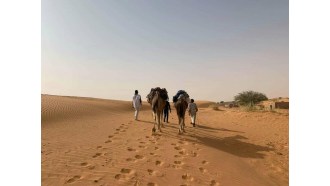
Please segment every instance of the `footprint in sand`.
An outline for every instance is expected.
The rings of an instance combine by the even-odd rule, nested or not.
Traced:
[[[204,165],[209,163],[209,162],[205,160],[201,162],[203,163],[201,164],[205,164]]]
[[[115,174],[115,179],[119,180],[120,179],[126,178],[126,176],[121,174],[117,174],[116,176]]]
[[[109,135],[108,138],[112,138],[113,136],[114,135]]]
[[[141,155],[136,155],[135,158],[138,159],[143,159],[145,157]]]
[[[145,146],[141,145],[137,146],[140,148],[147,148]]]
[[[175,147],[173,148],[177,150],[181,150],[183,149],[179,146],[175,146],[177,147]]]
[[[112,140],[108,140],[103,143],[108,143],[112,142]]]
[[[149,175],[154,175],[155,173],[155,171],[151,169],[146,170],[148,171]]]
[[[175,159],[176,158],[182,157],[179,155],[174,155]]]
[[[207,170],[201,167],[199,169],[200,172],[205,173],[206,171]]]
[[[130,151],[135,151],[137,150],[130,147],[128,147],[127,150]]]
[[[98,149],[102,148],[102,146],[97,146],[97,150]]]
[[[111,162],[113,160],[111,159],[106,159],[105,162],[107,164]]]
[[[138,143],[144,144],[146,143],[142,141]]]
[[[79,165],[84,166],[85,166],[89,163],[86,162],[84,162]]]
[[[150,153],[150,155],[155,155],[155,153]]]
[[[149,136],[145,136],[145,138],[151,138]]]
[[[161,166],[165,163],[164,162],[158,160],[154,163],[156,164],[154,165]]]
[[[184,151],[180,151],[179,154],[184,155],[186,155],[186,152]]]
[[[88,169],[91,170],[95,169],[95,166],[90,165],[89,167],[88,165]]]
[[[95,158],[101,155],[101,153],[97,153],[92,157]]]
[[[180,161],[174,161],[174,164],[178,165],[182,165],[183,163]]]
[[[129,174],[133,171],[130,169],[122,168],[120,172],[125,174]]]
[[[66,183],[72,183],[76,181],[82,177],[78,175],[75,176],[66,181]]]
[[[214,180],[211,180],[210,186],[219,186],[219,183]]]
[[[184,141],[178,141],[178,143],[186,145],[190,144],[189,143]]]
[[[175,143],[171,143],[171,145],[175,146],[176,144]]]
[[[155,147],[154,150],[158,150],[159,148],[160,147]]]
[[[186,173],[187,174],[182,175],[182,179],[189,181],[193,181],[194,179],[190,174]]]
[[[115,132],[114,134],[119,134],[119,132]]]
[[[146,185],[149,186],[157,186],[157,184],[152,182],[150,182]]]
[[[171,167],[177,169],[181,168],[181,166],[177,165],[171,165]]]
[[[121,130],[119,129],[119,128],[115,130],[117,131]]]
[[[159,137],[163,136],[161,135],[163,134],[155,133],[154,136]],[[158,139],[159,139],[159,138],[158,137]]]
[[[192,152],[191,156],[193,157],[197,157],[199,155],[195,152]]]
[[[284,155],[280,152],[276,152],[277,155]]]
[[[128,161],[135,161],[131,158],[127,158],[126,161],[130,162]]]

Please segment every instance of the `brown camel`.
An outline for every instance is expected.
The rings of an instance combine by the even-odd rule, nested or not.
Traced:
[[[158,125],[158,129],[161,133],[162,132],[160,126],[161,122],[161,118],[164,107],[165,107],[166,101],[168,98],[167,92],[165,88],[161,89],[158,87],[156,88],[151,90],[147,97],[149,99],[147,99],[151,106],[155,122],[152,132],[156,132],[156,124]],[[162,125],[163,127],[163,124]]]
[[[184,95],[180,95],[177,99],[177,100],[174,104],[174,105],[176,109],[179,122],[179,134],[181,134],[181,133],[186,131],[184,129],[185,125],[185,113],[188,106],[188,101],[186,100],[190,98],[185,97]]]

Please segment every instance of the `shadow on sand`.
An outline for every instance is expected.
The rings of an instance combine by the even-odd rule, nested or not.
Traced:
[[[182,135],[178,135],[178,124],[174,123],[165,123],[165,127],[162,133],[158,134],[161,136],[168,137],[180,140],[184,138],[187,142],[198,143],[207,146],[232,154],[236,156],[247,158],[252,158],[263,159],[265,156],[264,152],[274,151],[276,149],[265,146],[258,145],[246,142],[243,140],[248,140],[248,138],[242,135],[235,135],[227,137],[220,138],[221,133],[213,134],[217,131],[227,132],[244,133],[244,132],[226,129],[227,128],[214,128],[203,125],[199,125],[192,130],[193,127],[189,124],[186,124],[187,132]],[[154,124],[153,122],[147,121],[141,121],[144,122]]]
[[[214,128],[206,126],[202,124],[196,124],[196,127],[201,129],[214,130],[222,131],[227,132],[233,132],[240,133],[244,133],[244,132],[232,130],[227,129],[223,128]]]
[[[202,144],[209,146],[228,153],[241,157],[252,158],[257,158],[261,159],[265,157],[265,155],[261,152],[267,152],[275,150],[266,146],[262,146],[242,141],[247,139],[249,139],[241,135],[237,135],[228,137],[220,138],[213,136],[203,136],[195,135],[194,137]]]

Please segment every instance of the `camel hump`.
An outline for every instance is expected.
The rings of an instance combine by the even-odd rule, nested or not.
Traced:
[[[179,98],[183,98],[182,97],[187,101],[189,102],[189,96],[187,92],[183,90],[179,90],[175,96],[173,96],[173,102],[177,102]]]
[[[147,100],[150,104],[151,103],[156,94],[160,96],[159,97],[163,99],[163,100],[167,100],[168,98],[168,94],[166,88],[163,88],[158,87],[154,88],[151,88],[151,90],[150,92],[147,96]]]

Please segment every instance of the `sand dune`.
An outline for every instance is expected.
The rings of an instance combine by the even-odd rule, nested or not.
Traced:
[[[215,102],[205,101],[196,101],[195,103],[197,104],[198,108],[207,108],[211,105],[215,104]]]
[[[42,95],[42,185],[198,185],[288,185],[288,113],[260,112],[245,112],[236,108],[232,109],[222,108],[218,111],[208,107],[212,102],[203,101],[197,102],[200,107],[197,120],[197,128],[189,124],[188,115],[186,119],[186,134],[178,135],[178,125],[173,105],[169,120],[162,132],[152,135],[151,131],[153,124],[150,107],[145,101],[140,116],[140,121],[133,121],[134,111],[129,101],[120,101],[88,98]]]

